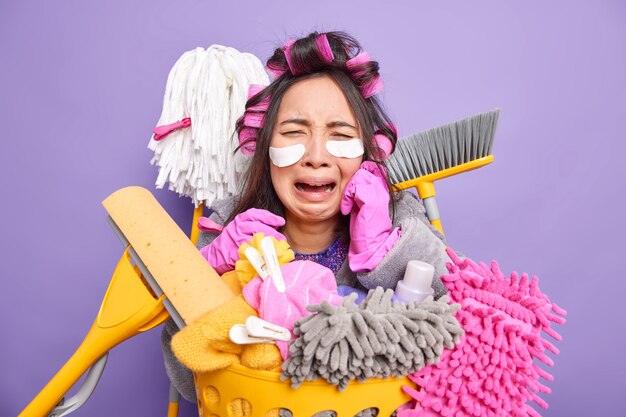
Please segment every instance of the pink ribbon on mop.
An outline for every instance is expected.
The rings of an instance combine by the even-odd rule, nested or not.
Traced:
[[[191,126],[191,119],[188,117],[173,123],[166,125],[157,126],[153,130],[154,135],[153,138],[155,141],[159,141],[163,139],[173,132],[179,129],[185,128]]]

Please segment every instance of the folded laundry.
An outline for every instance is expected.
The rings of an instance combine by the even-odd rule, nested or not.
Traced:
[[[453,313],[461,307],[457,304],[449,304],[449,296],[443,296],[436,301],[430,296],[420,303],[414,302],[406,304],[392,301],[393,290],[379,287],[371,291],[361,305],[355,304],[356,294],[347,296],[340,307],[326,302],[310,306],[308,310],[316,314],[299,319],[294,326],[294,332],[297,337],[290,345],[290,357],[283,363],[281,379],[291,379],[292,387],[297,387],[305,381],[322,378],[343,390],[351,379],[364,380],[370,378],[408,375],[428,364],[437,363],[444,348],[452,348],[458,343],[463,332]]]

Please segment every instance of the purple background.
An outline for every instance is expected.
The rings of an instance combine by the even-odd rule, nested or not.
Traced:
[[[0,116],[2,197],[0,231],[0,318],[4,336],[0,345],[0,416],[15,416],[49,380],[80,343],[95,316],[122,247],[105,220],[106,212],[99,203],[114,190],[133,184],[152,188],[157,175],[146,143],[160,114],[166,76],[183,51],[216,43],[255,53],[263,60],[289,37],[315,30],[347,29],[381,65],[385,84],[384,100],[402,136],[497,107],[503,108],[494,148],[495,162],[485,168],[437,183],[442,219],[450,244],[477,260],[498,260],[504,272],[525,271],[540,276],[542,289],[569,312],[568,323],[558,329],[564,337],[553,371],[555,378],[544,416],[623,416],[626,375],[623,296],[626,289],[623,260],[624,125],[626,118],[626,3],[618,1],[430,2],[319,1],[303,3],[237,2],[180,1],[176,2],[142,0],[121,2],[0,2]],[[157,329],[115,347],[96,393],[76,416],[165,416],[168,384],[162,363]],[[185,231],[190,227],[191,203],[167,191],[155,191],[157,197]],[[180,415],[194,415],[195,405],[186,403]]]

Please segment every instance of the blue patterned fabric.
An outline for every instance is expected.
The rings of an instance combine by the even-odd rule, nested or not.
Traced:
[[[320,252],[312,254],[304,254],[294,251],[295,256],[295,260],[308,260],[319,264],[328,268],[336,275],[348,255],[349,245],[345,240],[346,239],[338,238],[332,242],[330,246]]]

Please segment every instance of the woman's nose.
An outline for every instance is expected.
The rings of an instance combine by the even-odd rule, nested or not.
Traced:
[[[327,166],[330,166],[332,156],[328,152],[325,145],[326,143],[326,138],[321,135],[313,135],[306,145],[305,155],[303,156],[302,163],[307,166],[311,166],[315,168]]]

